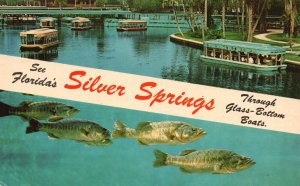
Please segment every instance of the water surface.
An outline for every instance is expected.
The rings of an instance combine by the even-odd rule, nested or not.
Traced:
[[[194,186],[204,185],[241,186],[265,185],[280,186],[285,185],[294,186],[299,185],[300,175],[298,168],[300,161],[300,139],[298,135],[248,128],[198,120],[110,107],[50,98],[26,95],[4,91],[0,93],[0,101],[16,106],[24,100],[42,101],[46,100],[59,101],[74,106],[81,110],[74,118],[87,119],[93,121],[112,131],[114,120],[121,120],[133,129],[140,121],[160,121],[173,120],[187,122],[204,129],[208,134],[202,139],[188,144],[175,146],[161,145],[143,146],[131,139],[116,139],[111,146],[101,147],[91,147],[69,140],[50,140],[45,133],[41,132],[30,134],[24,134],[29,122],[21,120],[18,116],[0,117],[0,182],[9,186],[18,185],[25,186],[82,185],[125,186],[173,186],[177,185]],[[169,41],[168,35],[176,31],[176,29],[149,28],[148,32],[116,33],[115,28],[95,29],[82,32],[75,32],[65,27],[59,28],[61,43],[58,48],[39,53],[20,53],[19,48],[19,32],[26,27],[6,27],[0,34],[0,53],[10,55],[26,57],[82,66],[136,74],[206,85],[258,92],[300,99],[299,72],[289,70],[285,73],[262,74],[202,63],[199,58],[200,54],[199,50],[175,44]],[[256,165],[246,170],[227,175],[223,174],[190,174],[182,173],[178,167],[171,166],[155,168],[151,165],[154,158],[153,150],[158,149],[174,155],[185,149],[227,149],[251,157],[256,161]]]

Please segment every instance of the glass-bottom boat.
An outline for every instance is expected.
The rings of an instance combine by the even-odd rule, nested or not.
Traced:
[[[269,71],[284,70],[287,66],[284,62],[285,49],[281,47],[264,44],[248,42],[220,39],[216,39],[218,40],[205,41],[203,45],[204,47],[201,57],[202,60],[208,62],[220,63],[221,64],[245,68],[257,71]]]
[[[119,21],[117,29],[117,31],[143,31],[147,30],[147,22],[142,20],[126,20],[122,21]]]
[[[59,44],[58,37],[58,31],[54,29],[43,28],[41,29],[37,29],[21,32],[20,33],[21,42],[20,49],[23,50],[37,50],[44,49],[50,47],[55,46]]]

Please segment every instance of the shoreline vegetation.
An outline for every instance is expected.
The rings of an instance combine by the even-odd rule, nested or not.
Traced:
[[[285,37],[282,33],[271,33],[266,36],[266,38],[276,41],[286,42],[287,43],[282,43],[269,41],[261,39],[255,38],[253,38],[253,42],[258,43],[270,44],[272,45],[284,47],[286,48],[288,52],[286,55],[286,59],[289,61],[297,62],[300,66],[300,39],[299,37],[294,39],[294,45],[291,49],[288,42],[289,38]],[[198,48],[202,47],[198,44],[203,43],[203,39],[200,37],[195,37],[194,33],[189,32],[185,32],[184,31],[183,36],[179,33],[174,33],[172,38],[172,34],[171,36],[171,40],[177,40],[178,42],[179,43],[184,43],[188,45],[191,45],[191,43],[195,42],[197,46],[198,43],[197,49]],[[226,36],[225,39],[243,41],[241,33],[235,32],[226,32]],[[178,40],[183,39],[183,41],[181,42]],[[210,40],[208,39],[206,38],[206,40]]]

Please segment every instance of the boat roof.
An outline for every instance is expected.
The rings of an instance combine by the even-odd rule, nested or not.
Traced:
[[[124,24],[133,24],[142,23],[146,23],[146,21],[142,20],[121,20],[123,21],[119,21],[119,23]]]
[[[80,17],[76,17],[75,20],[71,21],[74,22],[89,22],[90,20],[91,19]]]
[[[37,19],[41,21],[44,20],[55,20],[56,22],[57,18],[51,17],[40,17]]]
[[[63,17],[62,20],[66,20],[69,21],[70,19],[70,21],[78,19],[79,18],[69,17]]]
[[[26,31],[20,32],[20,36],[25,36],[29,34],[32,34],[38,36],[42,36],[47,35],[53,33],[57,33],[59,32],[55,29],[41,28],[42,29],[37,29]]]
[[[203,46],[207,47],[219,49],[223,49],[233,51],[237,51],[250,53],[263,54],[283,54],[285,53],[285,49],[283,47],[275,46],[268,44],[257,43],[241,41],[232,40],[220,39],[218,39],[216,40],[205,41]]]
[[[41,22],[50,21],[54,21],[54,19],[50,18],[44,18],[46,19],[41,19]]]

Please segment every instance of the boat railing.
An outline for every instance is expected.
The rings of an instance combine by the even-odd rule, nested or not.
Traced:
[[[248,64],[259,65],[272,66],[281,65],[284,61],[284,53],[268,54],[260,54],[252,53],[237,51],[226,50],[213,48],[206,48],[205,46],[204,51],[204,55],[213,58],[225,60],[229,62],[231,61],[236,62],[246,63]]]

